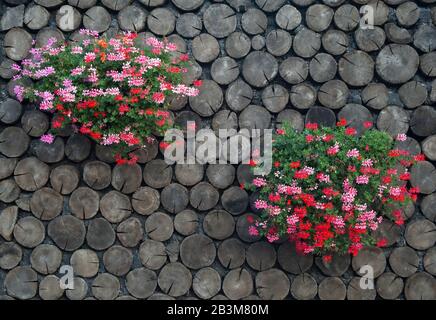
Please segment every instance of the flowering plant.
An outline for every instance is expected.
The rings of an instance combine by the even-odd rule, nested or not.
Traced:
[[[409,202],[416,200],[419,189],[406,187],[410,176],[408,169],[413,163],[424,159],[423,155],[411,157],[407,151],[394,149],[394,140],[386,133],[371,129],[372,122],[365,122],[366,132],[359,138],[354,128],[346,126],[346,121],[342,118],[335,128],[322,127],[318,128],[317,124],[308,124],[302,134],[285,125],[283,129],[279,129],[273,143],[273,168],[268,175],[256,177],[251,184],[245,186],[251,190],[259,190],[259,195],[254,205],[261,213],[260,219],[255,222],[253,218],[249,231],[253,235],[264,235],[271,243],[285,236],[295,243],[297,251],[306,254],[311,253],[324,256],[327,261],[331,259],[331,253],[345,254],[350,253],[354,256],[365,246],[385,246],[386,240],[382,239],[377,242],[373,234],[385,216],[394,220],[398,224],[403,224],[403,215],[401,208]],[[403,133],[396,138],[403,141],[407,138]]]
[[[165,40],[160,41],[152,37],[146,39],[142,45],[137,45],[137,34],[128,32],[109,39],[98,36],[97,32],[83,29],[79,31],[84,39],[76,43],[57,43],[55,38],[51,38],[44,47],[30,49],[30,58],[22,60],[21,66],[17,65],[12,67],[20,72],[15,78],[28,77],[37,81],[28,88],[18,85],[13,89],[20,102],[25,98],[38,103],[40,109],[54,114],[50,133],[43,135],[40,140],[51,144],[57,131],[66,125],[72,125],[76,130],[103,145],[113,145],[117,151],[116,158],[119,163],[134,162],[138,159],[130,152],[134,146],[141,146],[153,139],[152,133],[161,133],[170,126],[169,112],[164,109],[168,95],[179,95],[194,96],[198,94],[197,86],[201,85],[201,80],[196,81],[193,86],[183,85],[182,76],[183,72],[187,72],[188,55],[184,54],[176,54],[176,45]]]

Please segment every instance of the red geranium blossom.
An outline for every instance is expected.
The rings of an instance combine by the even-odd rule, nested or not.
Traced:
[[[282,132],[273,139],[273,150],[281,150],[273,154],[274,169],[267,175],[262,177],[262,183],[245,184],[247,189],[259,191],[254,206],[262,213],[250,227],[251,233],[265,236],[270,243],[287,236],[294,244],[298,253],[322,255],[327,263],[333,253],[357,255],[362,248],[369,246],[387,246],[386,240],[375,238],[374,233],[384,218],[388,218],[401,225],[405,222],[401,211],[393,208],[401,208],[417,198],[418,189],[408,188],[406,184],[410,177],[410,173],[395,169],[406,160],[412,165],[417,161],[405,151],[393,149],[394,141],[385,133],[372,129],[365,130],[360,137],[356,136],[357,131],[351,127],[346,127],[346,120],[340,119],[336,128],[316,127],[310,123],[300,134],[285,124]],[[286,166],[280,166],[279,163],[290,163]]]

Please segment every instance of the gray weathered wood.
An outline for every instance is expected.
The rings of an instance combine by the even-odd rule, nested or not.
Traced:
[[[29,136],[34,137],[39,137],[46,132],[49,127],[49,123],[48,118],[43,112],[36,110],[32,110],[28,111],[25,111],[21,119],[21,124],[23,129]]]
[[[408,29],[402,28],[397,25],[393,23],[386,23],[384,27],[386,34],[387,39],[391,41],[392,42],[400,44],[407,44],[411,42],[412,40],[412,34]]]
[[[300,274],[306,272],[310,269],[313,264],[313,255],[305,255],[297,253],[295,249],[295,245],[289,242],[286,242],[279,246],[278,253],[278,261],[282,269],[288,272],[295,274]]]
[[[303,28],[295,35],[293,43],[293,49],[295,53],[299,56],[304,58],[308,58],[314,56],[321,47],[321,35],[307,28]]]
[[[161,193],[161,201],[162,205],[168,212],[173,213],[177,213],[185,209],[189,202],[189,196],[188,191],[185,187],[181,185],[176,183],[172,183],[164,188]]]
[[[203,117],[207,117],[211,116],[218,111],[221,107],[223,103],[223,93],[220,87],[215,81],[211,80],[204,80],[202,85],[197,96],[189,98],[189,103],[192,109],[198,114]]]
[[[14,268],[19,264],[22,259],[23,254],[21,248],[17,243],[13,242],[2,242],[0,245],[0,268],[4,270],[9,270]]]
[[[0,212],[0,234],[5,240],[10,241],[12,240],[12,237],[15,225],[17,220],[18,214],[18,207],[16,206],[9,206],[11,207],[7,207]]]
[[[239,75],[239,67],[236,61],[229,57],[222,57],[215,60],[212,64],[211,69],[211,73],[212,79],[216,82],[221,85],[227,85],[237,79]]]
[[[376,70],[378,75],[384,80],[389,83],[396,84],[404,83],[411,79],[417,71],[419,63],[419,57],[415,49],[407,45],[395,44],[391,44],[386,46],[378,53],[376,61]]]
[[[10,203],[16,200],[17,200],[20,195],[21,191],[17,183],[11,178],[0,181],[0,201],[4,202],[5,203]]]
[[[397,298],[402,292],[404,287],[404,283],[403,279],[395,274],[390,272],[386,272],[381,275],[376,281],[376,289],[378,294],[384,299],[388,300],[388,299],[392,300]]]
[[[37,156],[37,158],[46,163],[53,163],[60,162],[64,157],[64,153],[65,147],[64,140],[60,137],[56,137],[52,144],[48,144],[43,142],[39,140],[33,141],[30,147],[33,154]]]
[[[367,106],[373,109],[380,110],[384,108],[388,104],[389,98],[389,93],[387,87],[382,83],[370,83],[363,89],[361,94],[362,102]]]
[[[252,52],[246,56],[243,62],[242,69],[242,73],[245,80],[251,85],[258,88],[264,87],[271,81],[275,78],[278,72],[278,64],[275,58],[271,54],[264,52]]]
[[[186,38],[193,38],[201,33],[202,27],[202,22],[200,18],[196,14],[192,13],[181,14],[177,19],[176,24],[176,29],[177,33]]]
[[[101,0],[102,4],[108,8],[115,11],[118,11],[124,8],[129,5],[132,1],[130,0]]]
[[[126,274],[130,269],[132,265],[133,261],[133,255],[131,251],[121,246],[115,245],[106,250],[103,256],[103,261],[106,271],[116,276],[122,276]]]
[[[119,224],[116,230],[116,234],[118,239],[124,247],[134,247],[143,239],[144,235],[142,224],[139,219],[131,217],[125,220]]]
[[[83,179],[86,184],[90,187],[96,190],[100,190],[104,189],[110,185],[111,179],[111,169],[109,165],[103,162],[99,161],[90,161],[85,164],[83,168]]]
[[[91,143],[87,137],[83,135],[79,134],[75,134],[70,136],[66,143],[65,150],[65,156],[72,161],[76,162],[80,162],[86,159],[89,155],[91,151]]]
[[[147,163],[144,168],[143,172],[143,176],[144,182],[148,185],[153,188],[162,188],[168,185],[171,181],[173,172],[172,167],[167,164],[164,160],[159,159],[155,159]]]
[[[193,11],[201,6],[204,2],[204,0],[171,0],[172,3],[178,8],[184,11]],[[143,0],[149,2],[151,1],[154,2],[154,0]]]
[[[88,290],[88,286],[87,282],[83,279],[78,277],[75,277],[73,281],[74,285],[74,289],[66,289],[65,292],[66,297],[70,300],[82,300],[86,297]]]
[[[45,228],[41,221],[31,216],[29,216],[19,219],[15,225],[13,234],[16,241],[21,245],[27,248],[33,248],[39,245],[44,240],[45,236]]]
[[[431,52],[420,56],[420,70],[426,75],[432,77],[436,76],[436,52]]]
[[[30,208],[32,212],[38,219],[43,220],[52,220],[62,212],[63,206],[63,197],[56,191],[50,188],[45,187],[45,188],[40,189],[33,193],[30,202]]]
[[[339,80],[330,80],[321,86],[318,92],[318,99],[321,104],[326,107],[333,109],[338,109],[343,107],[347,101],[349,93],[349,90],[347,86],[343,81]]]
[[[49,244],[41,244],[34,249],[31,254],[30,258],[30,262],[33,269],[42,274],[51,274],[56,272],[60,266],[62,261],[62,253],[56,246]]]
[[[158,241],[165,241],[171,238],[174,230],[174,226],[172,218],[168,215],[162,212],[155,212],[146,219],[145,226],[145,231],[148,236],[152,239]]]
[[[338,277],[344,274],[348,269],[350,265],[351,260],[349,255],[342,255],[334,254],[332,255],[332,259],[330,262],[326,262],[320,257],[315,258],[315,262],[318,267],[322,272],[323,273],[328,276],[334,276]]]
[[[183,295],[187,293],[192,283],[192,275],[188,269],[182,264],[178,262],[170,263],[164,266],[159,274],[158,281],[159,286],[162,291],[167,294],[174,297],[178,297]]]
[[[33,298],[36,295],[38,287],[37,275],[35,271],[28,266],[19,266],[8,272],[4,280],[4,285],[8,295],[21,300],[25,300]]]
[[[111,17],[107,10],[103,7],[99,6],[94,6],[88,10],[84,14],[83,21],[83,25],[88,29],[94,30],[98,32],[102,32],[106,31],[109,27],[111,22]]]
[[[246,210],[248,203],[248,195],[246,191],[236,186],[233,186],[223,192],[221,199],[222,204],[225,210],[229,212],[234,215],[238,215],[242,213]]]
[[[411,108],[415,108],[423,104],[426,100],[428,95],[426,86],[423,83],[415,81],[411,81],[402,85],[398,90],[399,97],[406,107]]]
[[[273,269],[268,270],[257,273],[255,278],[256,286],[256,290],[258,294],[262,299],[267,300],[282,300],[288,295],[290,287],[290,282],[288,278],[284,272],[278,269]]]
[[[370,265],[373,269],[373,273],[374,279],[381,275],[384,271],[386,266],[386,258],[384,254],[382,249],[374,247],[369,248],[364,248],[360,250],[357,256],[353,257],[352,262],[352,267],[355,272],[359,275],[363,276],[367,273],[363,272],[364,273],[360,272],[361,268],[365,265]]]
[[[360,50],[367,52],[371,52],[380,50],[383,46],[386,40],[386,36],[385,31],[381,28],[376,26],[372,29],[363,29],[359,28],[355,31],[354,36],[357,45]],[[384,27],[388,30],[387,26]]]
[[[216,255],[216,250],[214,242],[209,237],[199,234],[195,234],[185,238],[182,242],[180,246],[180,256],[183,264],[191,269],[198,269],[209,266],[212,264],[215,259]],[[197,254],[202,251],[201,255]]]
[[[27,150],[29,146],[30,141],[29,137],[24,130],[18,127],[6,127],[0,134],[0,153],[10,158],[15,157],[19,157],[24,154]]]
[[[409,247],[398,247],[400,248],[395,248],[392,252],[389,257],[389,263],[393,271],[394,272],[401,277],[407,278],[412,275],[418,270],[419,264],[419,258],[415,251]]]
[[[421,106],[414,110],[410,120],[410,126],[412,130],[416,135],[420,136],[424,136],[424,137],[432,135],[436,133],[436,111],[434,106],[423,105],[425,106]]]
[[[174,221],[174,227],[177,232],[185,236],[191,235],[197,231],[199,224],[199,220],[198,216],[194,211],[190,210],[185,210],[180,212],[175,216]]]
[[[233,217],[227,212],[223,210],[213,210],[206,215],[203,221],[203,229],[207,235],[214,239],[223,240],[229,237],[233,234],[235,227],[235,223]]]
[[[245,260],[246,254],[245,246],[242,242],[235,238],[231,238],[224,241],[219,245],[218,250],[218,256],[219,260],[224,267],[228,269],[233,269],[242,266]]]
[[[276,252],[274,248],[270,243],[266,242],[256,242],[249,246],[246,252],[246,259],[249,266],[255,270],[259,271],[263,271],[273,267],[276,261]]]
[[[326,278],[320,282],[318,289],[318,295],[321,300],[345,300],[346,294],[346,287],[342,280],[340,278],[336,277],[328,277]]]
[[[190,204],[198,210],[203,211],[212,209],[219,201],[219,194],[217,190],[213,186],[206,182],[201,182],[196,185],[190,190]]]
[[[74,191],[77,187],[80,180],[79,173],[78,169],[71,165],[60,165],[52,170],[50,174],[50,183],[53,189],[59,193],[63,195],[67,195]]]
[[[432,163],[425,161],[420,161],[412,166],[411,172],[411,177],[410,181],[413,187],[419,187],[421,193],[425,194],[429,194],[433,193],[436,189],[436,170]]]
[[[250,295],[253,291],[253,280],[251,274],[247,270],[242,268],[237,268],[239,269],[234,269],[227,273],[223,281],[223,292],[229,299],[234,300],[238,300],[246,297]]]
[[[167,261],[167,254],[165,251],[165,245],[161,242],[149,239],[147,239],[141,243],[138,254],[142,264],[147,268],[153,270],[157,270],[161,268]]]
[[[377,120],[377,128],[380,130],[385,131],[393,137],[396,137],[398,134],[407,132],[409,127],[409,115],[404,109],[394,105],[392,105],[384,108],[379,114]]]
[[[253,97],[253,91],[247,83],[240,79],[239,79],[234,82],[228,86],[225,94],[225,98],[226,102],[230,109],[236,112],[242,111],[246,107],[249,105]]]
[[[130,198],[124,194],[114,190],[112,190],[103,196],[100,201],[100,209],[101,213],[109,222],[114,223],[118,223],[130,216],[132,212],[132,208]],[[94,209],[98,207],[96,200],[99,198],[95,197],[93,201],[95,205]]]
[[[376,292],[375,288],[371,289],[366,288],[362,288],[360,285],[361,278],[359,277],[353,277],[349,283],[348,285],[347,292],[347,299],[350,300],[375,300],[376,296]]]
[[[4,46],[6,55],[11,59],[16,61],[21,60],[27,56],[29,51],[32,46],[32,36],[28,32],[21,28],[13,28],[8,31],[4,37],[4,41],[3,46]]]
[[[334,16],[334,22],[337,27],[342,30],[348,32],[354,29],[358,26],[361,16],[360,17],[359,9],[352,5],[348,4],[345,4],[336,9]]]
[[[339,119],[343,118],[347,120],[347,125],[356,129],[358,136],[362,135],[367,129],[364,124],[367,122],[373,123],[373,117],[370,111],[362,105],[358,104],[351,103],[346,105],[342,108],[338,114]]]
[[[339,62],[339,66],[338,71],[341,78],[348,84],[352,86],[364,86],[370,83],[373,78],[374,74],[374,62],[371,57],[363,51],[355,51],[343,55]]]
[[[219,273],[213,268],[208,267],[199,270],[195,275],[193,279],[192,286],[194,293],[199,297],[203,299],[209,299],[216,295],[221,289],[221,277]]]
[[[318,123],[319,125],[331,127],[335,126],[336,121],[336,117],[333,111],[327,108],[318,106],[315,106],[310,108],[306,114],[305,121],[307,123]]]
[[[58,217],[53,220],[48,224],[47,233],[49,237],[53,240],[58,247],[65,251],[73,251],[79,248],[83,243],[85,239],[86,230],[83,221],[70,215],[63,215]]]
[[[432,135],[428,137],[421,143],[422,146],[422,150],[426,157],[431,160],[434,161],[436,160],[436,135]]]
[[[206,29],[208,33],[218,38],[223,38],[235,31],[237,23],[236,15],[232,8],[227,5],[223,4],[211,4],[206,10],[203,15],[203,22]]]
[[[120,287],[120,283],[118,278],[108,273],[100,273],[94,280],[92,283],[92,293],[95,298],[99,300],[113,300],[119,295]]]
[[[327,29],[331,23],[334,15],[334,11],[329,7],[323,4],[314,4],[307,9],[306,14],[306,23],[308,27],[312,30],[316,32],[321,32]]]
[[[318,292],[318,288],[316,280],[308,273],[303,274],[299,275],[293,280],[291,287],[291,293],[293,297],[299,300],[310,300],[314,298]]]
[[[57,276],[53,275],[48,275],[41,280],[39,284],[39,297],[43,300],[56,300],[61,298],[64,292],[64,291],[63,287],[62,289],[59,284],[60,280]]]
[[[281,63],[279,67],[279,71],[280,75],[284,80],[290,84],[297,84],[302,82],[307,79],[309,71],[309,65],[305,60],[298,57],[289,57]]]
[[[134,192],[140,187],[142,174],[141,168],[138,164],[128,165],[119,165],[115,166],[112,172],[112,186],[117,190],[123,192],[121,193],[129,194]]]
[[[13,99],[7,99],[1,103],[0,106],[0,121],[5,124],[11,124],[15,122],[20,118],[22,110],[22,104],[17,101]]]
[[[281,28],[289,31],[294,29],[300,25],[302,20],[302,17],[300,11],[292,5],[286,4],[279,9],[275,17],[276,24]]]
[[[405,288],[404,290],[405,296],[407,300],[432,300],[436,299],[436,280],[432,276],[425,272],[420,272],[415,274],[406,280]]]
[[[425,250],[433,247],[436,241],[436,227],[434,223],[426,219],[420,219],[409,223],[406,228],[405,234],[405,238],[408,244],[412,247],[418,250]]]
[[[92,248],[96,250],[104,250],[110,247],[114,243],[115,239],[115,233],[112,226],[106,219],[102,218],[94,218],[89,222],[86,237],[87,244]]]
[[[335,55],[339,55],[345,52],[349,44],[349,40],[347,35],[343,32],[339,30],[330,29],[324,33],[321,39],[323,48],[329,53]]]
[[[237,59],[245,57],[249,52],[251,47],[251,42],[250,38],[244,33],[238,31],[231,34],[227,37],[226,36],[225,45],[225,49],[228,55],[233,58]]]
[[[20,188],[26,191],[35,191],[41,188],[47,183],[49,176],[50,171],[49,166],[34,157],[28,157],[30,158],[25,158],[19,161],[14,171],[14,177],[15,181]]]

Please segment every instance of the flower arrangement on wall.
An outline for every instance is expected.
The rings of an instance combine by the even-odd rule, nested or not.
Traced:
[[[359,137],[355,129],[347,125],[345,120],[341,119],[335,128],[323,127],[308,123],[302,133],[297,132],[287,125],[277,131],[273,144],[273,167],[269,175],[257,177],[246,188],[259,191],[259,195],[254,204],[256,209],[260,211],[260,219],[252,222],[249,231],[252,235],[264,235],[271,243],[284,237],[295,243],[297,251],[303,254],[322,255],[326,261],[330,261],[333,253],[357,255],[364,246],[376,246],[383,247],[386,243],[386,239],[376,240],[373,234],[383,219],[391,219],[400,226],[404,222],[401,208],[417,198],[418,188],[408,187],[409,173],[407,169],[417,161],[425,160],[423,155],[411,156],[407,151],[394,149],[394,139],[385,133],[371,128],[372,122],[365,123],[366,131]],[[406,138],[403,133],[395,138],[403,142]]]
[[[153,133],[161,134],[171,125],[172,121],[169,112],[165,109],[169,95],[197,96],[201,80],[196,80],[192,86],[184,84],[182,76],[188,69],[188,54],[178,54],[176,45],[165,40],[161,41],[152,37],[140,42],[137,33],[126,32],[111,38],[100,37],[96,31],[84,30],[79,31],[83,38],[80,42],[57,43],[55,39],[50,39],[44,47],[31,49],[29,58],[23,60],[20,64],[12,67],[20,72],[15,78],[26,77],[34,80],[32,86],[24,87],[19,85],[15,86],[14,91],[18,100],[26,99],[39,105],[39,109],[53,114],[50,132],[40,137],[43,142],[52,143],[58,130],[71,124],[77,131],[88,136],[99,144],[113,146],[116,151],[115,158],[118,163],[134,163],[138,158],[130,151],[135,147],[140,147],[153,139]]]

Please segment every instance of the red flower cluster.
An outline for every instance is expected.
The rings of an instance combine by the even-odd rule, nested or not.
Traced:
[[[345,119],[339,119],[336,128],[319,128],[317,124],[307,124],[303,133],[297,133],[289,126],[279,130],[273,144],[273,160],[274,166],[271,173],[264,177],[257,177],[245,188],[259,190],[259,196],[254,205],[261,213],[260,219],[252,222],[248,231],[254,235],[261,234],[272,242],[284,237],[295,243],[297,251],[306,254],[314,253],[324,256],[325,261],[331,260],[331,253],[350,254],[354,256],[365,246],[375,246],[384,247],[387,243],[385,239],[375,239],[373,234],[385,216],[391,219],[401,226],[404,222],[401,208],[410,201],[416,200],[419,189],[406,186],[410,176],[408,168],[423,157],[411,157],[407,151],[393,149],[393,139],[385,133],[371,129],[372,123],[364,124],[365,132],[359,137],[356,129],[348,126]]]
[[[16,64],[15,68],[22,71],[14,78],[29,77],[37,80],[28,89],[18,85],[14,89],[18,100],[28,99],[37,102],[41,110],[55,113],[52,123],[52,133],[44,135],[41,140],[46,143],[52,143],[57,130],[67,125],[71,125],[81,133],[87,135],[100,144],[114,147],[117,154],[116,159],[118,163],[134,163],[137,158],[131,153],[132,147],[140,148],[151,141],[154,133],[163,133],[172,123],[169,112],[165,110],[169,96],[197,96],[201,80],[196,80],[192,86],[183,81],[183,74],[188,71],[186,62],[190,58],[185,54],[178,54],[176,45],[165,40],[161,41],[152,37],[140,40],[137,34],[128,32],[109,38],[99,37],[98,32],[81,29],[80,34],[84,37],[80,42],[70,43],[59,43],[52,37],[43,48],[31,48],[31,58],[23,60],[21,67]]]

